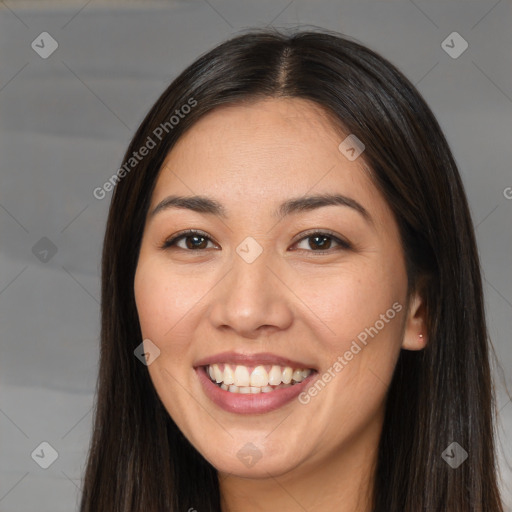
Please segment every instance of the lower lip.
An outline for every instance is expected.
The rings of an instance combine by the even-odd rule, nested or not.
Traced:
[[[226,411],[239,414],[260,414],[269,412],[277,409],[292,401],[306,388],[307,388],[317,372],[313,372],[304,380],[289,387],[283,388],[266,393],[246,394],[234,393],[224,390],[214,383],[210,379],[206,372],[205,367],[197,367],[196,371],[204,391],[207,396],[217,405]]]

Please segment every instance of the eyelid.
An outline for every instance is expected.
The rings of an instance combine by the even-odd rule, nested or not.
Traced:
[[[352,249],[352,244],[339,235],[328,229],[320,228],[314,228],[298,234],[292,245],[294,245],[314,235],[326,236],[330,238],[339,245],[340,249]],[[188,236],[199,235],[218,245],[212,237],[202,230],[194,229],[187,229],[179,232],[164,241],[160,248],[163,249],[167,249],[175,245],[177,241]],[[331,249],[325,250],[319,250],[315,251],[311,250],[297,249],[300,251],[323,254],[332,252]],[[192,250],[182,249],[188,252],[200,252],[206,249]]]
[[[203,237],[216,244],[213,238],[207,233],[201,230],[195,229],[187,229],[178,232],[173,235],[164,241],[160,248],[162,249],[166,249],[176,244],[179,239],[184,238],[188,236],[198,235]],[[200,250],[196,251],[189,250],[188,252],[200,252]]]
[[[347,249],[352,249],[352,244],[342,237],[336,233],[328,229],[320,228],[313,228],[315,229],[308,230],[297,235],[297,240],[293,242],[293,246],[294,245],[314,235],[326,236],[330,238],[338,244],[340,248]],[[315,251],[311,250],[305,252],[317,253],[322,254],[332,252],[329,248],[328,250],[319,250]]]

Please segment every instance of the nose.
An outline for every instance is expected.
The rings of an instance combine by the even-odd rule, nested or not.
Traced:
[[[229,272],[213,290],[212,299],[213,303],[210,310],[210,320],[216,329],[232,330],[240,337],[255,339],[289,327],[293,320],[291,299],[294,295],[286,285],[286,280],[275,263],[264,252],[250,264],[237,254],[233,257],[233,263]]]

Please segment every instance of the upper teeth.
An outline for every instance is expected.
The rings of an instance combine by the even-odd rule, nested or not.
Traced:
[[[308,376],[312,370],[299,368],[295,369],[289,366],[283,367],[276,365],[266,367],[261,365],[252,369],[243,365],[215,364],[207,366],[207,371],[210,377],[214,382],[241,387],[254,387],[277,386],[281,384],[290,384],[292,380],[296,382],[300,382]]]

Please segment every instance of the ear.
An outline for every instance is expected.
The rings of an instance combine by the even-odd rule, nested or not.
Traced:
[[[409,306],[405,323],[402,345],[402,349],[409,350],[420,350],[424,349],[428,342],[426,310],[425,303],[419,291],[412,294],[409,302]]]

